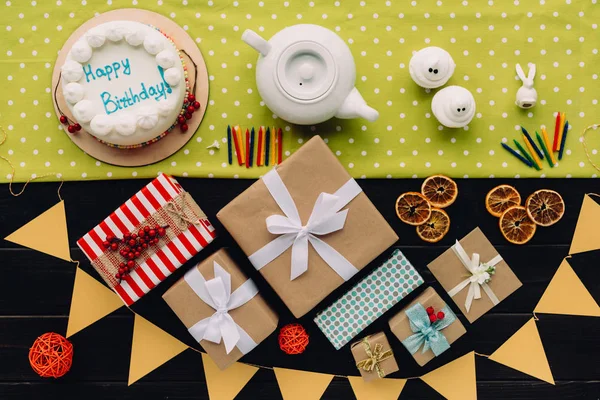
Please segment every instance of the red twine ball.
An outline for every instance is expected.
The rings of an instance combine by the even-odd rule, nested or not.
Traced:
[[[73,345],[65,337],[56,333],[50,332],[44,334],[36,339],[31,348],[29,354],[30,365],[35,372],[42,377],[51,377],[58,378],[63,376],[71,369],[73,354]]]
[[[309,343],[309,336],[304,327],[296,323],[294,324],[289,324],[281,328],[278,339],[280,348],[282,351],[290,355],[303,353]]]

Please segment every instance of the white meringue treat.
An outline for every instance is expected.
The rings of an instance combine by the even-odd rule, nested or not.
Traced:
[[[475,99],[470,91],[463,87],[457,86],[449,86],[442,89],[435,94],[432,100],[432,112],[441,124],[450,128],[462,128],[469,124],[475,115],[476,109]]]
[[[440,87],[447,83],[450,78],[453,74],[456,66],[450,54],[445,50],[438,47],[432,46],[421,49],[414,54],[409,63],[409,72],[415,83],[421,87],[430,89]]]

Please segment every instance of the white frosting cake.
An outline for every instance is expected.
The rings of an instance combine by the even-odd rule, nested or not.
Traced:
[[[75,119],[83,129],[103,142],[116,147],[137,147],[159,138],[175,124],[181,111],[186,93],[186,80],[182,63],[175,45],[159,31],[152,27],[138,22],[128,21],[115,21],[99,25],[91,29],[72,46],[61,69],[61,82],[64,98]]]

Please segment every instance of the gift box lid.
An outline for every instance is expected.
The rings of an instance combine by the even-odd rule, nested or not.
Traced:
[[[334,193],[349,181],[351,177],[328,147],[321,137],[315,136],[284,162],[276,167],[277,173],[287,188],[296,207],[302,223],[306,223],[320,194],[325,193]],[[343,228],[335,232],[318,237],[350,261],[357,271],[361,269],[395,242],[398,238],[396,234],[364,193],[360,192],[344,209],[349,211]],[[300,317],[309,311],[345,281],[316,253],[313,246],[308,244],[308,270],[291,281],[291,247],[259,270],[296,317]],[[227,205],[216,215],[247,255],[251,255],[280,236],[269,233],[266,228],[266,218],[273,215],[283,215],[282,211],[261,178]]]
[[[131,305],[157,285],[189,259],[209,244],[216,236],[215,229],[191,197],[173,177],[161,174],[140,190],[76,242],[77,244],[110,288],[116,292],[126,305]],[[168,203],[184,201],[198,218],[195,222],[191,223],[176,236],[162,237],[159,246],[152,248],[153,254],[149,254],[139,265],[119,282],[109,269],[121,261],[103,246],[108,234],[119,238],[128,233],[135,232],[149,219],[153,219]]]

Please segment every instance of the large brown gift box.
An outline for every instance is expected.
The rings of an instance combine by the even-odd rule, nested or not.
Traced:
[[[422,293],[411,303],[401,311],[389,320],[389,325],[392,333],[402,342],[415,333],[411,328],[409,320],[405,311],[419,302],[424,308],[433,307],[436,314],[446,306],[446,304],[433,288],[429,287]],[[450,345],[467,332],[466,329],[457,317],[452,323],[440,331],[446,338]],[[416,353],[413,354],[413,357],[420,366],[423,366],[435,357],[434,352],[430,349],[424,353],[422,351],[423,347],[421,346]],[[453,316],[456,317],[452,311],[448,309]],[[449,318],[447,314],[444,318]]]
[[[258,344],[266,338],[277,328],[278,318],[259,293],[244,304],[228,312],[235,322],[240,327]],[[188,329],[200,321],[213,315],[216,311],[203,301],[193,290],[183,277],[173,285],[162,297]],[[248,279],[241,271],[225,250],[221,249],[194,267],[200,272],[206,281],[215,278],[214,265],[215,261],[227,272],[231,275],[231,294]],[[245,355],[236,347],[227,355],[223,339],[219,345],[204,339],[199,343],[220,369],[224,369]]]
[[[380,332],[363,338],[360,342],[356,342],[351,345],[351,351],[360,373],[364,380],[368,382],[375,379],[384,377],[399,370],[397,363],[386,336],[384,332]]]
[[[451,247],[427,266],[445,290],[449,292],[467,278],[471,276],[453,250]],[[503,258],[495,267],[495,271],[487,285],[500,302],[523,285],[510,268]],[[469,258],[476,252],[480,257],[480,262],[487,263],[499,254],[480,229],[476,228],[459,241]],[[468,313],[465,304],[469,290],[468,286],[456,293],[452,298],[470,323],[472,323],[492,308],[494,304],[486,292],[481,287],[481,298],[473,300]]]
[[[307,222],[317,199],[322,192],[333,194],[351,178],[320,136],[315,136],[276,169],[294,201],[303,225]],[[361,269],[397,241],[398,237],[365,194],[361,192],[343,208],[349,210],[345,224],[341,230],[319,237],[348,260],[357,270]],[[291,281],[291,247],[261,269],[261,273],[296,317],[301,317],[313,308],[344,281],[316,252],[309,243],[308,270]],[[265,219],[272,215],[283,215],[282,211],[270,193],[262,179],[260,179],[226,206],[216,215],[248,256],[253,254],[267,244],[280,236],[267,232]]]

